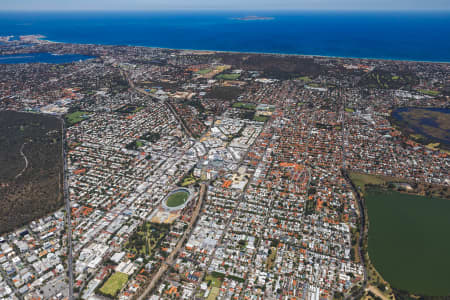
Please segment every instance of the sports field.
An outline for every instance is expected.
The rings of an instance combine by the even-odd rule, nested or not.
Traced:
[[[232,105],[233,108],[241,108],[245,109],[254,110],[256,109],[256,105],[252,103],[238,102],[237,102]]]
[[[198,71],[197,70],[196,74],[202,75],[210,73],[212,70],[210,69],[203,69]]]
[[[181,205],[185,203],[189,196],[189,193],[184,191],[180,191],[174,193],[169,196],[166,203],[167,207],[176,207]]]
[[[90,112],[76,111],[75,112],[68,114],[65,116],[69,126],[72,125],[73,125],[85,119],[89,116]]]
[[[392,177],[377,175],[372,175],[361,173],[353,172],[349,172],[349,176],[352,181],[358,190],[364,194],[365,194],[366,190],[366,185],[382,185],[392,181],[401,182],[406,181],[401,179]]]
[[[369,188],[365,196],[370,225],[369,230],[369,255],[373,264],[383,277],[394,287],[414,293],[433,296],[442,296],[450,294],[450,216],[450,200],[411,195],[374,188]]]
[[[236,73],[232,73],[230,74],[221,74],[216,77],[217,79],[228,80],[237,80],[240,76],[241,75]]]
[[[212,287],[209,295],[208,296],[207,300],[213,300],[217,299],[218,296],[220,292],[220,289],[216,287]]]
[[[206,276],[204,281],[208,282],[211,281],[211,283],[210,283],[212,287],[220,288],[221,287],[223,278],[215,276],[211,274],[210,274]]]
[[[106,295],[108,295],[114,297],[116,296],[118,292],[122,289],[127,282],[128,280],[128,275],[120,272],[117,272],[111,275],[111,276],[100,289],[100,292]]]

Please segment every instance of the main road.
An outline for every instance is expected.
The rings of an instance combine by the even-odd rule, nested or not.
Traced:
[[[363,197],[361,197],[357,189],[354,185],[349,176],[347,172],[347,168],[346,157],[347,157],[346,148],[348,144],[348,131],[346,127],[346,120],[345,116],[346,100],[342,96],[342,91],[339,87],[338,94],[338,98],[342,100],[342,109],[341,113],[342,119],[342,145],[341,149],[342,153],[342,161],[341,172],[344,178],[350,185],[357,200],[358,207],[360,212],[360,223],[359,232],[358,251],[360,259],[360,263],[362,264],[364,271],[364,279],[362,285],[361,291],[363,292],[366,288],[368,279],[367,268],[367,264],[363,251],[363,247],[364,241],[366,237],[366,219],[364,201]],[[355,296],[349,295],[345,295],[345,299],[350,299]]]
[[[199,214],[205,197],[207,192],[207,184],[204,183],[201,185],[199,199],[192,217],[187,229],[184,233],[182,237],[178,242],[174,249],[161,266],[158,271],[154,276],[144,291],[141,296],[139,296],[138,300],[144,300],[147,295],[151,292],[160,279],[164,274],[167,270],[169,265],[171,265],[176,257],[180,249],[181,249],[185,242],[190,236],[192,230]]]
[[[202,206],[203,201],[207,191],[207,184],[203,183],[200,190],[199,202],[198,202],[187,229],[180,240],[177,244],[175,248],[167,258],[158,271],[147,286],[142,294],[138,299],[143,300],[150,293],[171,264],[186,240],[190,237],[192,229],[199,214]],[[191,139],[195,140],[192,133],[178,114],[169,102],[164,100],[160,100],[165,104],[168,109],[175,117],[185,132]],[[119,70],[122,75],[126,79],[129,84],[130,88],[141,94],[154,98],[152,95],[143,89],[136,87],[133,81],[127,72],[119,68]]]
[[[193,135],[192,133],[170,103],[167,101],[159,99],[155,97],[143,89],[135,86],[134,82],[132,81],[127,72],[122,69],[118,68],[121,74],[127,81],[131,89],[135,90],[135,91],[144,95],[149,96],[155,99],[157,99],[163,102],[170,111],[175,117],[185,131],[188,136],[193,139],[194,139]]]
[[[61,152],[63,165],[63,196],[65,203],[66,216],[67,232],[67,241],[68,253],[67,258],[68,266],[69,288],[69,300],[74,300],[73,289],[73,263],[72,233],[71,212],[68,181],[67,175],[68,173],[66,157],[66,130],[64,118],[60,118],[61,122],[61,142],[62,148]]]

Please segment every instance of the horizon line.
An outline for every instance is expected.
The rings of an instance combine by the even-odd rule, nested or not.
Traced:
[[[344,8],[268,8],[258,9],[244,8],[240,9],[206,8],[178,8],[174,9],[168,8],[142,9],[0,9],[0,12],[24,12],[28,13],[61,12],[166,12],[189,11],[195,12],[204,11],[227,12],[443,12],[450,12],[450,8],[405,8],[383,9],[382,8],[372,9]]]

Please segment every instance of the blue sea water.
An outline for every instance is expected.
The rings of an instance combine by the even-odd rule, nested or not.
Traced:
[[[76,54],[71,54],[57,55],[49,53],[30,53],[28,54],[6,55],[0,55],[0,64],[7,64],[30,63],[41,63],[58,64],[75,62],[76,61],[89,59],[94,57],[84,55]]]
[[[256,12],[228,11],[224,12],[210,11],[196,12],[178,11],[174,12],[42,12],[4,12],[0,13],[0,35],[43,34],[49,40],[62,42],[145,46],[186,49],[281,53],[294,54],[412,60],[437,61],[450,61],[450,11],[438,12],[322,12],[303,11],[285,12]],[[233,17],[243,17],[250,15],[274,17],[273,20],[246,21],[233,19]]]

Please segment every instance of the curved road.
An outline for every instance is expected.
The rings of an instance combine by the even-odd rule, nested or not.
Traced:
[[[20,151],[21,156],[24,158],[25,162],[25,166],[21,172],[15,177],[16,179],[22,175],[27,168],[29,163],[27,158],[23,152],[24,147],[26,143],[26,142],[22,144]]]
[[[360,226],[359,230],[360,234],[358,244],[357,242],[360,261],[364,270],[364,279],[362,285],[362,292],[366,289],[368,280],[367,265],[363,251],[364,240],[366,239],[366,221],[367,223],[365,212],[364,199],[360,195],[357,189],[354,185],[347,172],[346,155],[346,144],[348,144],[348,132],[346,128],[345,110],[346,104],[345,98],[341,98],[341,89],[339,89],[338,94],[338,98],[342,100],[342,109],[341,113],[342,119],[342,160],[341,173],[346,181],[349,183],[352,190],[356,198],[360,214]],[[346,296],[345,298],[347,299],[352,296]]]
[[[134,83],[129,76],[129,74],[125,71],[124,70],[119,68],[119,71],[121,74],[127,81],[132,89],[144,95],[149,96],[154,99],[157,99],[163,102],[170,111],[174,116],[185,131],[188,136],[193,139],[194,138],[191,131],[190,130],[186,125],[173,107],[170,103],[169,101],[161,100],[157,98],[156,98],[146,91],[144,89],[136,87]]]

